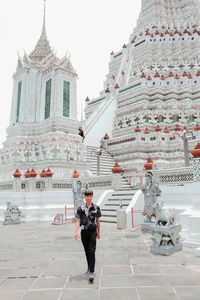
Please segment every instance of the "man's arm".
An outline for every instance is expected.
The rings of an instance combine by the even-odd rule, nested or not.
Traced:
[[[96,219],[97,227],[97,239],[100,239],[100,218],[98,218]]]
[[[75,229],[74,239],[77,240],[78,240],[78,233],[80,225],[80,218],[77,218],[76,222]]]

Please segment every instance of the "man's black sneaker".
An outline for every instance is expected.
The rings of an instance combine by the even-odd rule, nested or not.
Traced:
[[[94,280],[94,273],[89,273],[89,280],[92,284]]]

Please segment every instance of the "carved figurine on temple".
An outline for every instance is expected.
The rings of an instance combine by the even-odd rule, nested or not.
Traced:
[[[16,205],[13,205],[9,202],[7,202],[7,209],[5,213],[4,211],[5,219],[3,223],[5,225],[15,224],[19,224],[21,223],[20,220],[22,217],[22,213]]]
[[[156,210],[154,204],[156,204],[158,202],[157,197],[159,197],[161,195],[161,191],[158,184],[154,178],[152,172],[148,171],[145,176],[145,183],[142,188],[142,192],[144,193],[144,208],[143,215],[146,216],[146,221],[151,222],[152,217],[156,217]]]
[[[79,206],[83,205],[84,202],[83,197],[83,190],[82,183],[79,179],[78,181],[73,181],[73,199],[75,212],[77,210]]]

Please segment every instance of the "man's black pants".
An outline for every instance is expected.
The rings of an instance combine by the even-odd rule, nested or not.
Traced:
[[[88,270],[92,273],[94,272],[95,266],[95,260],[96,242],[96,237],[97,233],[95,229],[95,231],[81,230],[81,240],[84,247],[86,257],[88,266]]]

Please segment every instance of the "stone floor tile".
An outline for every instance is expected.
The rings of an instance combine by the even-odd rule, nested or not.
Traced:
[[[22,299],[23,300],[58,300],[58,298],[61,292],[60,290],[47,290],[43,291],[39,290],[41,291],[28,291],[24,296]]]
[[[139,265],[135,266],[137,265],[132,265],[133,273],[136,274],[142,274],[146,275],[151,274],[162,274],[161,268],[159,266],[149,265]]]
[[[173,288],[167,287],[143,287],[137,289],[139,294],[140,300],[177,300],[175,293],[172,289]]]
[[[67,277],[42,277],[37,279],[34,284],[31,288],[32,289],[42,289],[59,288],[64,288],[65,282],[66,284]]]
[[[133,287],[135,286],[133,276],[131,275],[119,275],[121,276],[115,275],[105,275],[102,277],[101,286],[102,288],[109,287],[116,287],[120,288],[129,287]]]
[[[90,288],[87,288],[83,289],[76,289],[64,290],[60,299],[58,300],[98,300],[98,290],[94,289],[93,288],[91,292],[91,290]]]
[[[73,266],[71,265],[69,266],[63,267],[59,267],[55,268],[57,267],[51,268],[52,267],[47,267],[42,274],[42,276],[53,276],[57,277],[61,276],[59,277],[67,276],[71,275],[73,268]]]
[[[167,286],[166,280],[165,279],[163,275],[133,275],[133,278],[134,284],[136,287],[141,286],[148,287],[152,286],[163,287]]]
[[[35,280],[35,278],[16,278],[12,279],[7,279],[3,281],[0,285],[0,290],[11,290],[9,291],[18,290],[25,290],[29,289]]]
[[[101,289],[100,292],[100,299],[98,300],[106,300],[110,299],[121,300],[139,300],[138,294],[136,289],[134,288],[108,288],[104,289]]]
[[[176,287],[174,288],[176,293],[177,299],[182,300],[199,300],[200,298],[200,286],[198,287]]]
[[[119,266],[113,265],[104,265],[103,268],[103,275],[121,275],[128,274],[126,275],[132,274],[132,271],[130,265],[123,265]]]
[[[24,292],[22,291],[0,291],[0,299],[5,300],[3,299],[8,300],[21,300],[21,299],[24,294]]]
[[[192,273],[188,273],[187,275],[179,275],[181,274],[175,275],[164,275],[165,281],[169,286],[200,286],[200,276]]]

